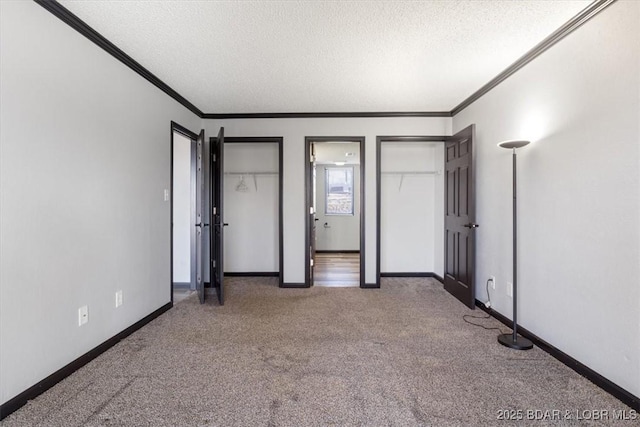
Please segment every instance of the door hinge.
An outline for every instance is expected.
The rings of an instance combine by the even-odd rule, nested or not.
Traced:
[[[215,207],[213,207],[213,215],[216,215],[217,213],[217,208]]]
[[[314,260],[312,259],[310,259],[310,266],[313,267],[314,265]]]
[[[216,266],[216,260],[213,260],[212,263],[212,267],[215,268]]]
[[[217,158],[216,153],[212,153],[212,161],[215,162],[217,161]]]

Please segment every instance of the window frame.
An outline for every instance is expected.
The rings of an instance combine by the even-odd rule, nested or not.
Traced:
[[[325,216],[355,216],[355,169],[353,165],[332,166],[328,165],[325,166],[324,181],[325,188],[324,195],[324,212]],[[350,183],[347,177],[347,184],[350,184],[351,208],[350,212],[340,213],[342,212],[329,212],[329,200],[330,190],[329,177],[330,171],[334,171],[337,170],[341,170],[350,171]]]

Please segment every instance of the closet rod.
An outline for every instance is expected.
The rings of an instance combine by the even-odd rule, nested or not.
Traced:
[[[225,172],[224,175],[278,175],[278,172]]]
[[[382,171],[381,174],[384,175],[438,175],[442,172],[438,171]]]

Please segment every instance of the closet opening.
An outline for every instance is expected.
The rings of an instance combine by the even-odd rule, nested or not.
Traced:
[[[433,277],[442,281],[444,265],[444,142],[447,137],[431,136],[377,137],[377,282],[379,286],[381,277]]]
[[[283,164],[282,137],[225,137],[223,181],[224,221],[229,226],[225,228],[224,240],[224,277],[277,277],[277,284],[282,288],[283,276],[283,207],[283,179],[282,172]]]

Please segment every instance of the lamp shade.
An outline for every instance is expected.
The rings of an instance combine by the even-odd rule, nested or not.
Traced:
[[[525,146],[529,144],[530,142],[531,141],[523,140],[509,140],[498,143],[500,144],[497,145],[502,148],[511,149],[520,148]]]

